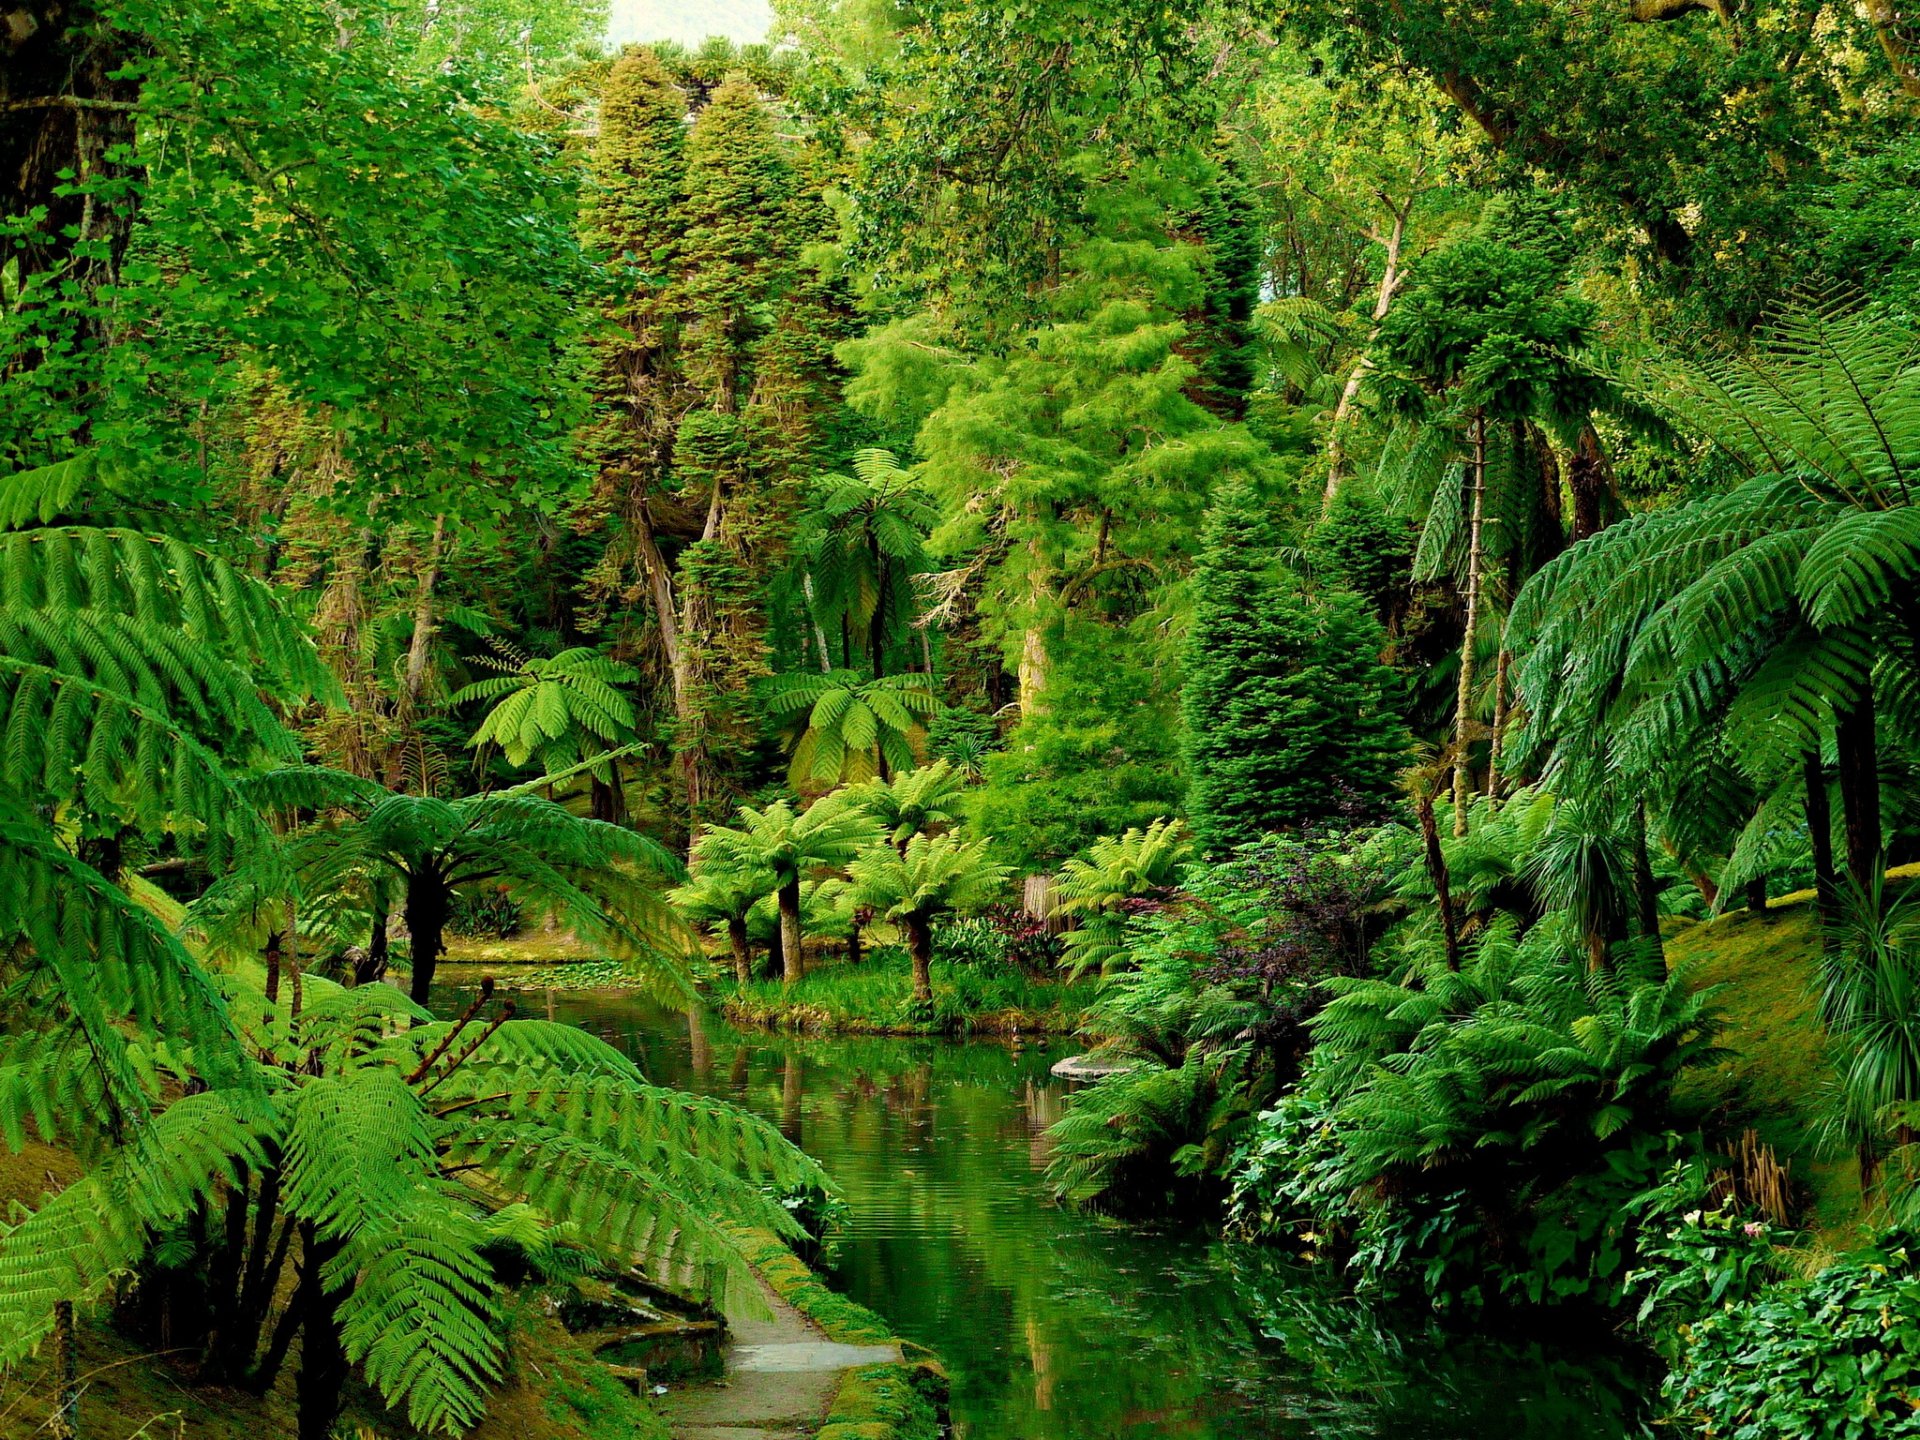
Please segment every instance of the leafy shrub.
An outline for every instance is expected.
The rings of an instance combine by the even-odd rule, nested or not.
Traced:
[[[1637,1245],[1641,1267],[1625,1276],[1627,1289],[1642,1296],[1634,1321],[1664,1346],[1667,1337],[1683,1337],[1691,1319],[1720,1307],[1749,1301],[1766,1283],[1781,1277],[1782,1263],[1777,1244],[1789,1234],[1764,1219],[1720,1198],[1701,1160],[1675,1166],[1663,1184],[1648,1191],[1632,1205],[1640,1226]]]
[[[525,920],[523,906],[511,893],[503,889],[488,889],[475,892],[457,892],[453,897],[446,928],[453,935],[478,938],[511,939],[523,931]]]
[[[1673,1131],[1672,1079],[1711,1055],[1712,1013],[1683,973],[1587,972],[1579,962],[1572,922],[1556,914],[1521,936],[1510,916],[1492,923],[1459,973],[1437,970],[1404,982],[1334,978],[1335,997],[1309,1025],[1316,1041],[1300,1097],[1266,1113],[1240,1156],[1233,1205],[1246,1228],[1271,1235],[1291,1233],[1342,1254],[1362,1286],[1390,1291],[1413,1288],[1435,1305],[1620,1299],[1631,1259],[1635,1201],[1684,1150]]]
[[[1870,1250],[1828,1267],[1808,1282],[1774,1284],[1748,1304],[1729,1304],[1698,1319],[1683,1332],[1681,1351],[1663,1389],[1678,1418],[1716,1440],[1868,1440],[1920,1436],[1920,1280],[1909,1235],[1895,1233]]]

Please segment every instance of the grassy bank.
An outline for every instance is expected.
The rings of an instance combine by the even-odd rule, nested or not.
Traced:
[[[1843,1248],[1859,1240],[1864,1207],[1855,1160],[1821,1154],[1820,1133],[1835,1065],[1818,1015],[1819,943],[1810,890],[1774,900],[1764,913],[1735,912],[1684,927],[1668,937],[1669,962],[1691,967],[1698,984],[1720,986],[1717,1002],[1727,1021],[1720,1042],[1728,1058],[1689,1082],[1696,1095],[1717,1107],[1730,1134],[1748,1126],[1779,1155],[1809,1203],[1808,1223],[1825,1247]],[[1898,882],[1920,877],[1920,866],[1906,866],[1889,873]]]
[[[947,1376],[930,1356],[920,1355],[899,1363],[863,1367],[847,1372],[816,1440],[937,1440],[946,1403]],[[753,1265],[776,1294],[818,1326],[830,1341],[858,1345],[894,1343],[897,1338],[882,1317],[831,1289],[773,1235],[756,1234],[746,1248]],[[900,1342],[911,1358],[916,1347]]]
[[[910,966],[904,953],[890,949],[876,952],[858,964],[836,963],[821,966],[790,987],[778,981],[757,981],[726,996],[722,1007],[729,1020],[761,1027],[819,1033],[917,1035],[1004,1034],[1063,1034],[1075,1031],[1097,992],[1097,981],[1070,982],[1038,979],[1018,970],[934,962],[932,972],[934,998],[930,1007],[917,1007],[912,1003]]]

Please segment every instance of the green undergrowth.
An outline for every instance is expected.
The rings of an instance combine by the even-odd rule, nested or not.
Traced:
[[[297,1346],[276,1384],[262,1396],[234,1388],[199,1385],[178,1361],[93,1319],[77,1327],[80,1384],[79,1435],[104,1440],[265,1440],[297,1433],[294,1379],[299,1363]],[[671,1440],[669,1424],[545,1312],[538,1295],[514,1296],[507,1319],[512,1335],[508,1376],[490,1393],[485,1421],[467,1434],[467,1440]],[[33,1361],[0,1379],[0,1438],[46,1436],[55,1389],[50,1345]],[[342,1440],[417,1440],[420,1434],[357,1379],[348,1386],[334,1434]]]
[[[1863,1206],[1855,1161],[1821,1154],[1820,1132],[1834,1072],[1829,1042],[1817,1014],[1819,944],[1811,891],[1803,891],[1774,900],[1763,914],[1736,911],[1679,929],[1667,938],[1669,962],[1691,967],[1697,984],[1720,987],[1716,1002],[1726,1020],[1720,1043],[1728,1058],[1686,1082],[1692,1097],[1712,1105],[1729,1135],[1749,1127],[1775,1151],[1808,1201],[1808,1221],[1823,1250],[1843,1249],[1859,1241]],[[1890,871],[1896,881],[1920,876],[1920,865]]]
[[[778,981],[756,981],[724,998],[723,1011],[730,1020],[763,1028],[825,1033],[912,1035],[1013,1034],[1066,1034],[1076,1030],[1098,991],[1098,982],[1043,980],[1011,967],[952,964],[936,960],[932,966],[933,1000],[930,1006],[916,1006],[911,1000],[911,969],[904,953],[890,949],[876,952],[857,964],[842,962],[820,966],[789,987]]]
[[[923,1353],[902,1362],[862,1367],[847,1372],[815,1440],[938,1440],[947,1397],[947,1376],[932,1357]],[[774,1293],[817,1326],[831,1342],[856,1345],[900,1343],[909,1355],[917,1348],[900,1341],[883,1318],[834,1290],[772,1234],[758,1232],[747,1238],[744,1252]]]

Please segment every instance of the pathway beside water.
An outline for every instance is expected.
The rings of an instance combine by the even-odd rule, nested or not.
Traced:
[[[830,1342],[806,1316],[762,1286],[769,1313],[762,1316],[742,1316],[734,1321],[722,1379],[693,1383],[671,1393],[662,1404],[677,1440],[804,1440],[819,1427],[847,1369],[900,1360],[898,1345],[854,1346]]]

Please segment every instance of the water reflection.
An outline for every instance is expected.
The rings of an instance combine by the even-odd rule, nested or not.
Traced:
[[[953,1370],[956,1434],[966,1440],[1124,1440],[1179,1436],[1216,1440],[1392,1437],[1396,1440],[1615,1440],[1644,1433],[1636,1399],[1644,1379],[1593,1343],[1509,1342],[1377,1317],[1268,1253],[1181,1231],[1145,1229],[1054,1208],[1044,1186],[1045,1130],[1059,1116],[1067,1088],[1048,1073],[1049,1053],[861,1038],[826,1040],[738,1032],[712,1015],[667,1013],[636,1001],[562,994],[555,1010],[633,1054],[652,1079],[731,1098],[770,1118],[837,1177],[850,1217],[833,1262],[835,1282],[911,1338],[939,1351]]]

